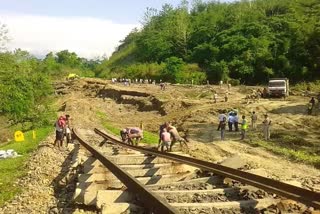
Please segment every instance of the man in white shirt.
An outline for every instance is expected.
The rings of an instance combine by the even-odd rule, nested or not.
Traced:
[[[234,112],[229,112],[228,117],[228,122],[229,132],[233,131],[232,130],[232,128],[234,121]]]
[[[221,127],[220,125],[223,120],[223,118],[226,118],[227,120],[227,117],[225,113],[226,111],[225,110],[221,112],[218,117],[219,123],[217,131],[219,131]]]

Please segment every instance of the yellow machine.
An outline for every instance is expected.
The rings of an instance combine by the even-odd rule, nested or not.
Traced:
[[[71,73],[67,76],[67,80],[73,80],[79,78],[79,76],[77,74]]]

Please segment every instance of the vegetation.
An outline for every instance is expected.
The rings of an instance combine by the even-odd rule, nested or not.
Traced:
[[[261,140],[262,136],[258,136],[256,133],[249,133],[250,139],[245,141],[247,143],[253,146],[258,146],[266,149],[274,153],[287,158],[291,160],[308,164],[312,165],[320,169],[319,145],[315,143],[308,142],[302,137],[307,133],[299,132],[294,133],[285,131],[278,130],[273,133],[271,137],[273,139],[270,141],[265,141]]]
[[[52,124],[52,120],[55,114],[50,107],[51,97],[53,94],[52,80],[64,78],[70,73],[75,73],[81,76],[95,76],[93,71],[99,63],[99,60],[89,60],[78,57],[75,53],[64,50],[54,54],[51,52],[47,54],[45,58],[41,60],[33,56],[26,51],[18,49],[12,52],[5,51],[5,45],[8,40],[8,32],[6,26],[0,23],[0,116],[4,116],[9,119],[9,125],[22,125],[22,130],[28,130],[43,126]]]
[[[301,82],[297,84],[293,87],[292,86],[292,90],[301,91],[308,91],[319,92],[320,94],[320,80],[317,80],[313,82]]]
[[[16,158],[1,160],[0,163],[0,190],[1,188],[0,195],[0,208],[4,203],[4,202],[13,198],[15,194],[21,191],[21,189],[16,183],[17,179],[23,176],[27,173],[25,166],[25,162],[29,157],[32,151],[34,151],[37,147],[39,142],[43,140],[48,134],[52,129],[52,127],[45,128],[41,128],[36,130],[37,139],[33,140],[32,137],[32,131],[26,132],[25,135],[25,142],[11,142],[3,146],[0,146],[0,150],[14,149],[18,154],[22,156]]]
[[[103,125],[107,130],[109,132],[114,135],[119,136],[120,131],[121,129],[117,127],[116,127],[108,121],[106,115],[102,112],[96,112],[97,115],[100,119]],[[143,133],[144,137],[141,142],[147,144],[158,144],[158,135],[144,130]]]
[[[304,81],[319,79],[320,75],[319,71],[320,67],[319,57],[320,53],[320,2],[316,0],[255,0],[251,1],[245,0],[230,3],[222,3],[217,1],[205,2],[195,0],[190,7],[187,1],[183,0],[179,6],[175,8],[168,4],[164,5],[160,11],[153,9],[148,9],[142,22],[144,27],[140,30],[135,29],[126,37],[113,55],[102,63],[97,72],[109,77],[123,77],[138,78],[145,73],[147,78],[161,78],[173,82],[189,82],[193,79],[200,82],[207,78],[212,82],[234,79],[247,84],[266,83],[269,77],[288,77],[293,82]],[[196,63],[198,65],[197,69],[189,69],[180,65]],[[143,68],[151,65],[158,68],[150,70]],[[140,71],[132,74],[132,70]]]

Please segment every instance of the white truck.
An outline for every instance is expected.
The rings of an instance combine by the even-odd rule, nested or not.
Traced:
[[[268,89],[268,96],[271,97],[285,97],[289,96],[289,79],[285,78],[273,78],[269,80]]]

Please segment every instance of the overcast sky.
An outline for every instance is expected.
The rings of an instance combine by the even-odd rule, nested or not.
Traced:
[[[58,51],[66,49],[76,52],[80,57],[92,58],[104,55],[110,56],[121,40],[135,27],[140,27],[139,23],[142,18],[146,8],[151,7],[161,9],[162,4],[169,3],[175,6],[181,1],[179,0],[118,0],[114,1],[108,0],[0,0],[0,22],[6,24],[9,30],[9,36],[11,40],[7,46],[10,51],[19,48],[26,50],[37,56],[43,56],[50,51]]]

